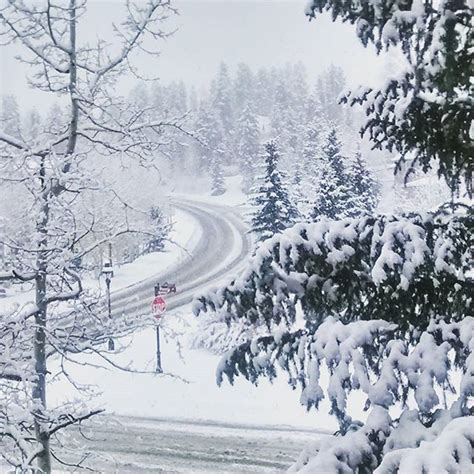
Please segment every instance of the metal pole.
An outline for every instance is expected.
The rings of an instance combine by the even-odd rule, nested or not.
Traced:
[[[157,324],[156,331],[156,371],[157,373],[161,373],[163,372],[161,362],[160,340],[160,329],[158,325]],[[155,296],[158,296],[159,292],[160,285],[158,284],[154,286]]]
[[[156,328],[156,360],[157,364],[156,367],[156,371],[157,373],[161,373],[163,372],[161,364],[161,360],[160,343],[160,329],[158,325]]]
[[[108,317],[110,321],[112,319],[111,310],[111,305],[110,286],[111,280],[109,276],[107,274],[106,279],[107,296],[108,312]],[[108,348],[111,352],[115,349],[114,342],[112,338],[109,338],[108,343]]]

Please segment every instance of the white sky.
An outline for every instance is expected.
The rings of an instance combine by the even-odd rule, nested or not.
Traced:
[[[284,1],[266,0],[175,0],[174,4],[178,7],[180,14],[174,21],[179,28],[175,35],[163,41],[160,58],[140,57],[134,62],[149,75],[159,76],[163,82],[183,79],[187,85],[193,84],[199,87],[207,83],[215,73],[220,62],[224,60],[232,67],[241,61],[246,62],[254,69],[264,66],[277,66],[289,62],[301,61],[306,65],[310,78],[316,76],[333,62],[345,70],[350,85],[371,82],[378,76],[383,66],[383,61],[376,57],[373,48],[366,50],[357,39],[354,26],[331,23],[328,16],[323,16],[310,23],[304,15],[305,0],[288,0]],[[12,93],[17,95],[22,108],[27,109],[33,106],[46,106],[52,101],[48,94],[29,90],[25,76],[28,71],[24,65],[19,65],[13,57],[21,51],[18,47],[0,47],[0,93]],[[90,0],[86,27],[80,26],[87,37],[94,38],[107,32],[105,25],[120,18],[121,2],[114,0]],[[126,88],[132,87],[135,79],[128,78]]]

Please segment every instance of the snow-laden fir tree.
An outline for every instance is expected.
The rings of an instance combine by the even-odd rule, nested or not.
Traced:
[[[346,80],[343,70],[331,63],[331,66],[318,77],[316,89],[318,96],[318,101],[328,120],[335,122],[342,125],[344,114],[343,108],[339,103],[339,96],[344,88]]]
[[[270,116],[273,104],[273,91],[270,78],[270,72],[264,68],[260,68],[257,72],[256,82],[255,101],[255,105],[260,114],[266,116]]]
[[[327,132],[326,127],[326,123],[322,116],[318,116],[309,121],[304,132],[301,158],[297,160],[297,169],[301,175],[299,207],[303,216],[309,220],[311,217],[319,186],[320,178],[322,154],[322,148]]]
[[[211,195],[222,195],[225,191],[225,187],[223,171],[224,142],[222,129],[216,116],[210,108],[205,104],[201,104],[196,123],[196,132],[200,142],[198,153],[200,158],[200,165],[201,169],[208,170],[211,180]]]
[[[40,133],[42,118],[36,108],[32,108],[26,116],[25,122],[23,127],[24,131],[23,135],[28,141],[33,143],[38,137]]]
[[[472,272],[474,223],[472,213],[455,216],[442,213],[436,216],[371,216],[335,221],[324,218],[315,223],[297,225],[264,242],[242,275],[224,288],[206,295],[195,303],[195,311],[217,311],[216,319],[227,322],[232,329],[244,328],[251,338],[226,353],[218,368],[218,383],[226,376],[232,383],[238,374],[256,383],[263,376],[273,378],[282,371],[288,372],[289,383],[302,389],[301,402],[309,408],[318,408],[324,397],[329,400],[332,413],[340,423],[340,436],[324,440],[302,455],[295,468],[304,472],[371,472],[381,464],[389,473],[393,463],[403,463],[404,456],[412,456],[421,467],[415,472],[434,472],[429,449],[417,451],[422,441],[433,441],[433,447],[445,449],[440,460],[454,467],[458,461],[464,466],[472,462],[473,420],[462,422],[459,418],[472,416],[471,402],[474,391],[474,320],[472,313],[473,279],[468,275]],[[348,396],[355,389],[363,394],[369,415],[366,424],[352,419]],[[443,444],[442,436],[453,439],[453,444]],[[407,406],[399,416],[394,408]],[[304,317],[304,326],[297,318],[298,313]]]
[[[299,219],[299,214],[295,205],[291,200],[287,189],[286,176],[279,168],[280,154],[276,142],[272,140],[264,144],[264,174],[259,178],[260,182],[257,186],[255,194],[251,198],[251,203],[254,208],[251,220],[251,228],[261,242],[271,237],[275,234],[294,224]]]
[[[2,95],[1,99],[0,118],[0,126],[3,131],[9,135],[18,139],[21,135],[21,123],[19,109],[17,100],[14,95]]]
[[[372,171],[368,166],[366,161],[363,157],[359,146],[353,159],[346,168],[346,177],[350,195],[347,212],[347,217],[356,217],[363,214],[373,214],[377,207],[379,200],[379,185]]]
[[[226,134],[232,133],[234,122],[233,97],[233,89],[228,67],[226,63],[222,62],[219,67],[218,73],[213,82],[211,88],[211,101],[213,109],[219,118],[224,132]]]
[[[320,406],[321,399],[327,398],[341,428],[336,436],[322,438],[300,456],[290,472],[315,473],[405,473],[472,472],[474,433],[474,314],[473,310],[474,212],[469,202],[458,206],[449,205],[429,214],[363,216],[338,220],[321,219],[315,223],[295,225],[263,243],[242,275],[229,284],[202,297],[195,303],[195,312],[212,311],[230,324],[249,324],[259,329],[266,325],[267,331],[227,352],[218,367],[218,382],[241,375],[256,383],[261,376],[273,378],[284,370],[292,387],[301,386],[301,402],[309,408]],[[360,95],[351,95],[351,101],[364,103],[368,117],[365,127],[375,146],[398,150],[404,160],[411,156],[426,169],[437,160],[440,174],[456,192],[462,181],[469,195],[472,191],[472,143],[468,137],[474,111],[466,99],[469,89],[472,35],[469,25],[473,17],[467,0],[434,2],[422,1],[367,2],[362,9],[359,2],[336,0],[311,0],[307,13],[312,16],[327,10],[335,17],[357,24],[357,33],[364,44],[374,43],[378,50],[395,46],[406,56],[406,67],[398,77],[389,78],[380,90],[364,89]],[[353,420],[351,391],[362,397],[367,416],[365,420]]]
[[[320,155],[316,162],[317,168],[315,175],[317,190],[313,210],[311,216],[312,220],[317,220],[323,217],[327,217],[331,219],[340,219],[348,216],[351,203],[351,198],[350,187],[346,170],[345,159],[342,155],[342,145],[339,139],[335,126],[331,126]]]
[[[214,196],[222,195],[226,191],[225,186],[224,176],[222,162],[222,155],[217,152],[213,152],[211,158],[210,168],[211,180],[211,194]]]
[[[238,63],[234,81],[233,82],[234,105],[235,117],[238,121],[245,109],[249,104],[252,108],[252,111],[255,112],[256,90],[256,80],[253,72],[246,63]]]
[[[256,114],[255,114],[251,105],[247,104],[244,108],[238,122],[237,131],[237,148],[241,174],[243,178],[242,183],[243,191],[248,194],[253,188],[255,184],[255,179],[259,163],[260,134],[259,125]]]
[[[151,226],[151,234],[152,234],[144,246],[144,250],[146,253],[162,251],[164,249],[164,245],[169,235],[171,229],[171,225],[168,218],[160,207],[156,206],[150,207],[149,218]]]
[[[199,159],[199,171],[210,171],[213,161],[214,154],[223,154],[223,138],[222,131],[218,119],[209,106],[202,102],[196,117],[195,125],[194,125],[199,142],[195,144],[196,149]]]

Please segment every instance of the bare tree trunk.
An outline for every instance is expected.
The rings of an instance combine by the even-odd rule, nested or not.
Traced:
[[[42,188],[41,219],[38,225],[37,229],[42,238],[40,239],[37,263],[38,269],[38,276],[36,280],[36,302],[38,310],[35,316],[35,331],[34,350],[35,370],[37,377],[33,389],[33,398],[36,402],[35,415],[35,433],[37,441],[43,449],[38,456],[38,467],[41,472],[50,474],[51,467],[50,435],[43,422],[46,418],[46,386],[47,368],[46,345],[47,306],[46,299],[47,275],[47,255],[40,250],[47,248],[47,226],[49,219],[49,196],[45,180],[46,172],[42,161],[40,176]],[[71,99],[71,111],[70,132],[66,150],[66,157],[72,155],[76,149],[79,114],[78,100],[76,96],[77,78],[76,55],[76,0],[70,0],[69,9],[70,66],[69,73],[69,92]],[[69,172],[70,164],[67,160],[62,171]]]
[[[38,456],[38,467],[41,473],[51,473],[50,437],[45,425],[46,397],[46,383],[47,369],[46,346],[46,332],[47,306],[44,302],[46,293],[46,274],[40,273],[36,280],[36,302],[38,306],[38,311],[35,316],[35,329],[34,352],[36,379],[33,386],[32,396],[36,406],[34,414],[34,418],[36,439],[42,448],[42,452]]]
[[[69,9],[69,39],[70,43],[69,62],[69,93],[71,101],[71,117],[69,131],[69,136],[65,156],[67,158],[75,152],[77,141],[77,134],[79,119],[79,106],[78,99],[76,94],[77,84],[76,45],[76,15],[77,13],[76,0],[70,0]],[[69,161],[67,161],[64,166],[64,171],[68,172],[71,166]]]
[[[38,246],[36,288],[36,303],[38,310],[35,316],[34,349],[35,372],[36,376],[33,385],[32,395],[34,403],[34,422],[36,439],[43,449],[37,458],[39,471],[50,474],[51,468],[50,437],[47,424],[46,405],[46,386],[47,368],[46,345],[47,303],[46,297],[47,283],[47,257],[46,253],[47,241],[47,227],[49,220],[49,194],[45,181],[46,171],[42,160],[39,174],[42,191],[40,195],[41,216],[37,224],[37,231],[40,237]]]

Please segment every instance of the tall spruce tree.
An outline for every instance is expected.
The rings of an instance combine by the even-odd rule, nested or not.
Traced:
[[[244,63],[239,63],[237,67],[235,78],[233,82],[234,96],[234,107],[237,117],[241,115],[244,109],[249,105],[253,107],[254,111],[256,82],[254,74],[248,65]]]
[[[39,136],[42,122],[42,118],[36,108],[32,108],[26,115],[24,122],[24,127],[23,125],[24,132],[23,134],[30,142],[34,142]]]
[[[258,187],[255,196],[252,197],[251,202],[255,208],[251,222],[252,231],[257,235],[260,241],[265,240],[294,224],[298,220],[299,214],[297,208],[290,200],[288,191],[285,184],[285,176],[278,168],[280,157],[277,145],[274,141],[269,141],[264,145],[265,151],[264,159],[265,165],[265,173],[261,178],[262,182]]]
[[[377,207],[379,200],[379,186],[372,171],[368,166],[360,150],[359,146],[354,158],[346,170],[347,181],[349,188],[350,195],[347,213],[348,217],[356,217],[365,214],[373,214]]]
[[[226,63],[222,62],[219,67],[217,75],[213,82],[211,89],[211,100],[213,108],[220,120],[225,133],[229,133],[232,132],[234,119],[232,82],[230,76],[229,69]]]
[[[340,219],[349,216],[350,201],[351,195],[343,157],[341,153],[341,143],[337,134],[336,128],[332,126],[327,137],[320,157],[318,161],[318,175],[317,173],[318,184],[317,195],[311,216],[314,221],[318,220],[323,217],[334,219]]]
[[[343,70],[339,67],[332,64],[329,68],[318,77],[317,83],[318,99],[329,120],[341,123],[343,118],[343,108],[339,103],[339,96],[343,90],[345,85],[345,78]]]
[[[240,169],[243,179],[242,183],[243,191],[249,195],[255,184],[255,179],[258,166],[259,144],[260,138],[259,123],[251,105],[247,104],[244,108],[238,122],[237,133],[237,146]]]
[[[322,142],[324,138],[324,125],[319,117],[318,121],[314,120],[310,121],[306,127],[302,141],[303,141],[301,156],[295,165],[295,176],[299,189],[299,208],[301,212],[307,219],[311,218],[314,203],[316,199],[319,182],[319,167],[322,154]]]
[[[0,126],[4,132],[18,139],[21,135],[21,122],[18,104],[16,97],[13,95],[2,95],[1,99],[0,116]]]
[[[223,144],[222,131],[217,118],[211,109],[207,104],[202,103],[197,114],[194,128],[200,141],[196,149],[199,159],[199,171],[207,171],[211,170],[214,154],[222,155],[223,151]]]
[[[211,156],[210,170],[211,174],[211,194],[215,196],[222,195],[225,191],[225,186],[223,170],[222,165],[222,155],[218,152],[213,152]]]
[[[235,151],[234,146],[235,118],[232,81],[230,76],[229,69],[226,63],[222,62],[219,67],[217,74],[211,85],[210,96],[210,103],[218,121],[219,131],[221,138],[220,148],[222,151],[222,162],[226,164],[232,164]]]

